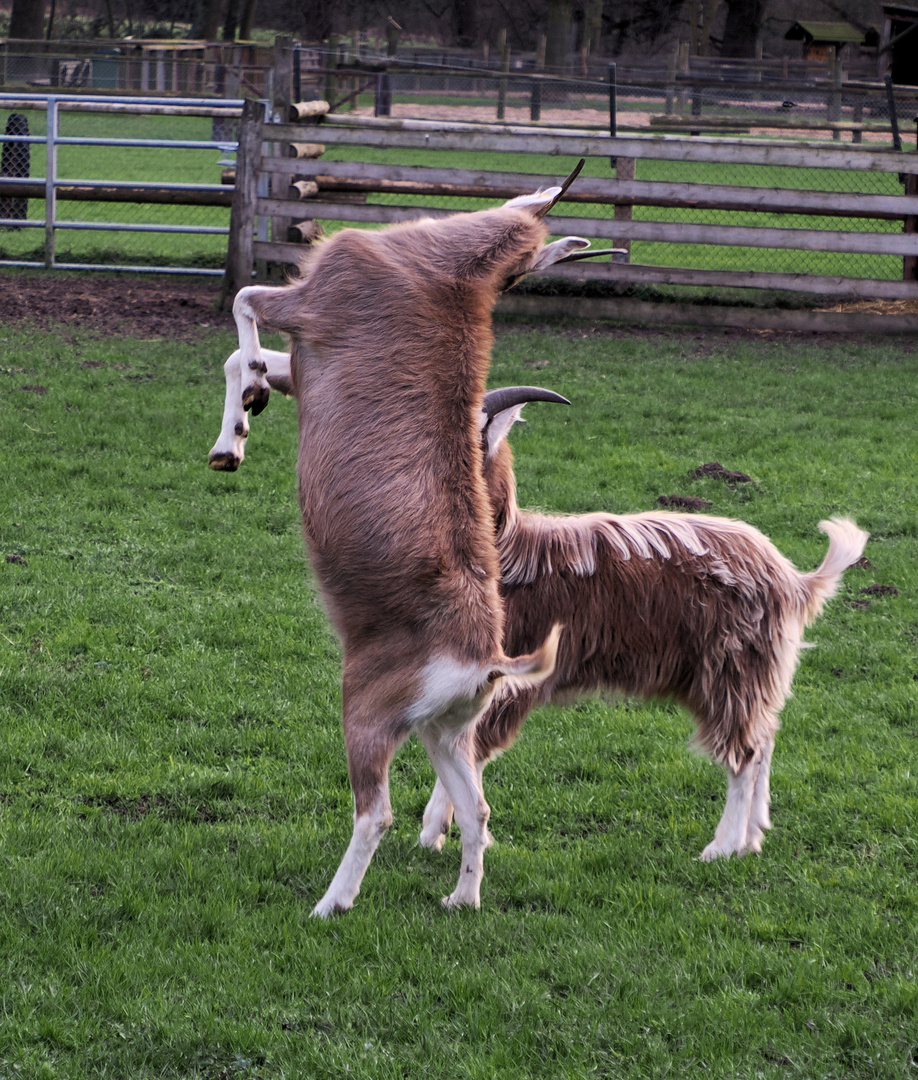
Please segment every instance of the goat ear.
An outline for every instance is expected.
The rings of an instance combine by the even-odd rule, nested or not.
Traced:
[[[555,186],[526,195],[519,196],[505,203],[506,207],[528,208],[537,218],[543,218],[564,195],[577,177],[585,164],[585,159],[581,158],[571,173],[559,186]]]
[[[546,189],[515,197],[504,204],[504,208],[515,208],[528,209],[541,218],[560,196],[562,189],[556,186]]]
[[[485,419],[483,431],[483,438],[485,442],[485,455],[489,460],[496,454],[501,444],[507,437],[515,422],[524,422],[520,414],[525,403],[518,403],[490,416],[483,412],[482,414]]]
[[[545,245],[538,252],[533,262],[529,272],[533,272],[567,259],[574,253],[583,251],[590,247],[590,241],[576,236],[569,236]]]

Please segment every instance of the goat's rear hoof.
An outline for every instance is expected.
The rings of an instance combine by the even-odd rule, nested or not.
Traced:
[[[209,467],[214,470],[219,471],[227,471],[232,472],[238,470],[241,460],[239,457],[232,453],[226,452],[222,452],[211,455],[209,459]]]
[[[246,388],[243,392],[242,397],[242,401],[244,409],[251,412],[253,416],[259,415],[267,405],[269,400],[270,390],[267,386],[261,386],[253,385]]]
[[[466,907],[470,907],[474,909],[480,909],[480,897],[468,895],[462,893],[458,888],[454,893],[442,899],[442,905],[446,908],[450,910]]]

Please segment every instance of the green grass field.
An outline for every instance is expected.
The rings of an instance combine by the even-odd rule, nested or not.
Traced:
[[[868,569],[854,569],[811,632],[779,737],[773,776],[775,826],[760,857],[704,864],[695,859],[719,820],[725,788],[722,771],[689,750],[690,718],[670,703],[594,702],[536,712],[515,747],[485,773],[496,845],[487,852],[482,911],[447,913],[439,904],[458,874],[457,837],[438,856],[415,845],[433,773],[417,743],[402,749],[391,771],[395,827],[379,848],[354,911],[326,924],[309,919],[350,838],[351,804],[340,725],[339,650],[309,583],[295,504],[295,407],[277,397],[254,423],[246,461],[237,475],[211,473],[205,464],[222,413],[222,362],[234,343],[224,332],[191,345],[9,327],[0,331],[0,408],[5,440],[0,536],[0,1077],[210,1080],[356,1076],[376,1078],[807,1078],[903,1080],[918,1070],[918,843],[918,453],[914,439],[918,364],[912,344],[614,331],[501,323],[490,384],[539,383],[568,395],[572,408],[533,405],[513,436],[522,504],[566,511],[650,509],[661,494],[697,495],[761,528],[803,569],[817,565],[826,545],[815,524],[827,514],[852,514],[871,534]],[[714,459],[755,479],[734,488],[689,473]]]

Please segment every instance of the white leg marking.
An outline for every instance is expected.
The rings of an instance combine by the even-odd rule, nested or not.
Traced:
[[[245,439],[249,429],[248,417],[242,405],[241,382],[240,350],[235,350],[225,363],[224,370],[226,387],[224,409],[220,434],[217,441],[209,453],[209,459],[212,467],[229,471],[237,469],[244,456]]]
[[[487,826],[490,810],[482,792],[478,771],[471,760],[469,732],[456,738],[455,733],[431,726],[423,728],[419,733],[426,746],[430,759],[445,790],[454,807],[462,838],[462,855],[460,875],[456,890],[442,901],[446,907],[470,906],[479,909],[484,853],[490,842]]]
[[[716,857],[745,854],[747,850],[746,839],[754,789],[762,761],[762,756],[759,752],[739,775],[728,771],[728,793],[724,812],[715,832],[715,837],[702,852],[700,858],[704,861],[710,861]]]
[[[327,918],[339,911],[345,911],[352,907],[371,859],[382,837],[393,822],[387,789],[381,793],[377,803],[370,812],[359,816],[355,814],[353,835],[342,861],[326,893],[313,910],[312,916]]]
[[[761,850],[765,831],[771,828],[770,809],[770,769],[774,746],[774,737],[773,735],[763,749],[761,765],[755,783],[746,837],[746,847],[749,852],[758,854]]]

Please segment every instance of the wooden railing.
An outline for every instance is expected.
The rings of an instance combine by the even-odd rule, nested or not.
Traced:
[[[648,135],[616,137],[585,131],[322,115],[306,123],[262,124],[253,102],[244,114],[225,295],[250,281],[256,261],[294,263],[303,250],[287,239],[287,223],[304,219],[382,224],[454,212],[442,207],[443,197],[505,199],[557,178],[525,174],[323,160],[261,155],[263,145],[279,147],[308,140],[318,145],[417,150],[454,150],[615,159],[615,176],[607,179],[580,177],[565,202],[594,205],[598,213],[588,217],[564,216],[561,206],[551,218],[554,234],[571,233],[627,249],[633,241],[890,255],[902,259],[903,279],[749,270],[731,271],[616,262],[586,263],[552,269],[552,275],[630,284],[645,283],[780,290],[850,299],[917,299],[918,152],[879,147]],[[635,179],[635,163],[640,160],[847,170],[867,178],[876,173],[892,174],[904,183],[907,194],[878,194]],[[773,225],[712,225],[681,221],[633,220],[634,206],[745,211],[825,217],[902,222],[902,231],[784,228]],[[441,206],[366,203],[369,194],[435,196]],[[273,238],[255,239],[255,216],[275,220]],[[269,176],[271,194],[258,196],[258,176]],[[291,194],[290,183],[305,180]]]

